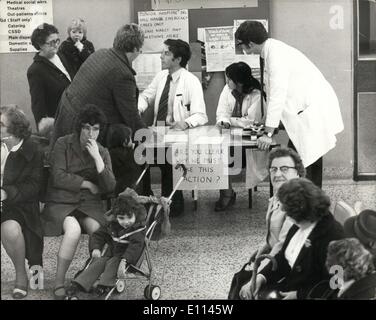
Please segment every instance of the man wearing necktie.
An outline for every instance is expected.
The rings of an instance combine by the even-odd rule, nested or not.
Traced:
[[[206,110],[202,86],[198,78],[185,68],[191,56],[191,51],[188,43],[182,40],[167,39],[164,43],[163,50],[161,54],[162,71],[157,74],[150,85],[139,95],[138,104],[139,113],[150,113],[152,121],[146,124],[156,126],[170,126],[170,129],[180,130],[184,130],[206,124],[208,120]],[[159,165],[162,172],[162,196],[168,196],[172,190],[172,167],[168,163]],[[180,191],[175,193],[171,207],[171,215],[179,215],[184,209],[182,192]]]
[[[267,150],[272,142],[272,137],[281,122],[289,137],[289,146],[297,150],[307,171],[307,177],[321,188],[322,182],[322,156],[335,147],[337,134],[342,131],[344,127],[337,97],[332,87],[317,67],[302,53],[296,49],[280,41],[268,37],[267,31],[261,22],[255,21],[245,21],[237,29],[235,35],[236,42],[246,54],[259,54],[261,58],[262,79],[265,85],[265,90],[267,98],[266,105],[266,118],[264,135],[258,139],[258,147],[263,150]]]
[[[274,257],[279,252],[282,247],[289,229],[293,224],[291,220],[286,218],[286,214],[283,210],[280,202],[276,195],[278,190],[283,183],[292,179],[306,176],[305,175],[305,170],[300,156],[293,149],[281,147],[282,148],[276,148],[271,151],[268,158],[268,165],[270,176],[270,180],[273,186],[274,196],[269,199],[269,203],[266,215],[267,232],[266,239],[264,246],[254,253],[256,254],[256,258],[262,254],[269,254]],[[250,281],[242,287],[239,295],[241,299],[245,299],[249,298],[250,292]],[[261,264],[258,270],[262,270],[269,260],[265,259]]]

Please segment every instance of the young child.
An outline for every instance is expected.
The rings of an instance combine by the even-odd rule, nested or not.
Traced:
[[[107,147],[109,151],[112,163],[113,170],[116,180],[115,194],[117,195],[123,191],[128,187],[133,187],[133,185],[137,180],[141,173],[141,167],[134,161],[134,145],[132,142],[132,130],[128,127],[122,124],[115,124],[110,126],[107,136]],[[139,194],[140,189],[136,190]]]
[[[64,55],[74,76],[84,61],[95,51],[94,47],[92,43],[86,39],[87,29],[84,20],[80,18],[77,18],[72,20],[67,30],[68,34],[68,38],[62,42],[59,48],[59,52]]]
[[[72,282],[68,292],[71,297],[80,290],[89,292],[95,282],[99,279],[95,290],[98,296],[102,296],[108,293],[115,285],[117,277],[125,274],[126,269],[129,264],[136,264],[143,250],[146,230],[145,224],[146,216],[146,212],[145,207],[137,202],[135,198],[129,195],[121,195],[113,202],[113,207],[106,215],[107,225],[99,229],[91,236],[89,246],[92,258],[91,262]],[[101,252],[107,243],[107,247],[102,255]]]

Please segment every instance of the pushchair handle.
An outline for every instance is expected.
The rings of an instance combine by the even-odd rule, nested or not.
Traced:
[[[187,174],[187,169],[185,165],[183,164],[177,164],[175,167],[175,169],[179,169],[179,167],[181,167],[183,171],[183,175],[181,175],[185,178]]]

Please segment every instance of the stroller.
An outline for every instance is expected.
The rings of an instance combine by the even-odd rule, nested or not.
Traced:
[[[144,196],[138,196],[134,189],[140,182],[142,178],[148,169],[148,164],[144,169],[139,178],[136,182],[133,189],[128,188],[121,194],[128,194],[137,198],[137,201],[143,204],[147,207],[147,216],[145,225],[146,229],[145,240],[145,244],[141,254],[136,264],[132,265],[128,265],[124,277],[118,278],[115,284],[107,294],[104,299],[108,301],[114,292],[121,293],[125,290],[126,284],[127,281],[138,280],[142,280],[147,279],[148,283],[144,290],[144,297],[149,300],[158,300],[161,294],[161,290],[159,286],[153,284],[154,274],[150,254],[150,241],[159,240],[168,233],[169,225],[168,217],[169,211],[169,207],[172,198],[179,186],[185,178],[187,171],[186,167],[182,164],[177,164],[176,169],[181,167],[183,171],[182,175],[175,186],[167,201],[167,206],[162,206],[160,200],[156,197],[152,196],[148,197]],[[84,269],[76,273],[75,278],[83,271],[87,269],[94,258],[90,258],[85,265]],[[68,300],[78,300],[77,296],[68,293]],[[146,259],[146,271],[141,269],[144,259]],[[107,249],[106,244],[102,250],[102,257]],[[168,226],[166,227],[166,222]]]

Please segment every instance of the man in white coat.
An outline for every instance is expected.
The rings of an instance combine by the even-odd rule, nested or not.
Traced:
[[[267,100],[266,129],[264,135],[258,139],[258,147],[263,150],[268,149],[272,142],[272,137],[281,122],[289,137],[289,145],[297,150],[302,159],[307,172],[307,177],[320,187],[322,186],[322,157],[330,150],[335,147],[336,141],[335,135],[342,131],[344,127],[337,97],[332,87],[317,67],[302,53],[296,49],[282,42],[269,37],[262,23],[255,21],[245,21],[237,29],[235,35],[236,42],[246,54],[260,54],[260,63],[263,70],[263,76]]]
[[[185,68],[191,56],[191,51],[188,43],[182,40],[167,39],[164,43],[164,47],[161,54],[162,70],[155,77],[150,85],[139,95],[138,106],[140,113],[144,113],[148,112],[152,122],[148,124],[157,125],[169,125],[172,129],[184,130],[198,126],[204,125],[208,122],[202,86],[198,78],[187,70]],[[159,166],[162,173],[162,196],[168,196],[172,190],[172,168],[170,164],[164,164]],[[177,191],[173,199],[171,207],[171,215],[179,215],[184,209],[184,199],[181,191]]]

